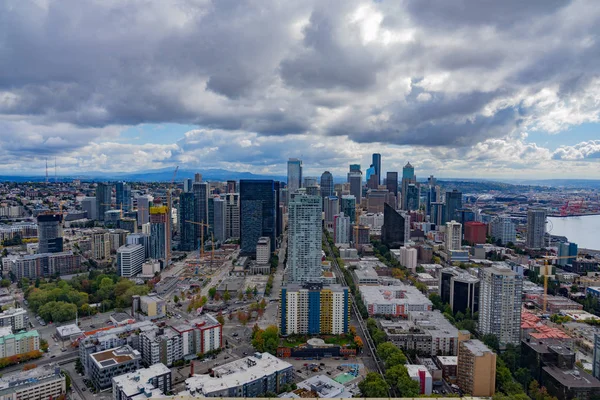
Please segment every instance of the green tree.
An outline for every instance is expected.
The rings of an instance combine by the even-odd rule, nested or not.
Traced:
[[[176,295],[174,295],[173,299],[174,303],[179,303],[179,299],[180,300],[178,296]]]
[[[0,281],[0,286],[6,288],[4,287],[9,287],[11,285],[11,281],[10,280],[5,278]]]
[[[365,379],[360,382],[358,386],[361,391],[363,397],[372,398],[380,398],[389,397],[388,386],[385,380],[377,373],[371,372],[366,375]]]
[[[210,298],[213,299],[214,299],[215,296],[217,292],[217,288],[213,286],[213,287],[210,288],[208,292]]]
[[[224,301],[229,301],[231,299],[231,295],[229,291],[227,289],[224,293],[223,297]]]
[[[493,350],[497,352],[499,351],[499,341],[497,337],[493,334],[484,334],[481,341]]]

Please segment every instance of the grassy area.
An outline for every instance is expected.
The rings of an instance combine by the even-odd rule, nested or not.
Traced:
[[[284,347],[293,348],[302,344],[305,344],[308,339],[307,337],[290,337],[286,338],[282,338],[280,345]]]
[[[331,336],[325,337],[323,338],[326,344],[333,344],[341,346],[346,345],[351,345],[353,344],[353,340],[349,338],[345,335],[342,335],[338,336]]]

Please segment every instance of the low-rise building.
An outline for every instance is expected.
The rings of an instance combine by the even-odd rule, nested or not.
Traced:
[[[13,335],[11,327],[0,328],[0,358],[9,357],[26,353],[33,351],[39,351],[40,347],[40,338],[37,330],[30,331],[14,334]]]
[[[407,317],[409,312],[414,311],[431,311],[432,307],[431,301],[417,289],[413,286],[405,285],[396,285],[392,286],[359,286],[360,294],[370,316],[378,315],[382,315],[398,317]]]
[[[112,378],[112,388],[113,400],[131,400],[136,399],[164,397],[170,393],[172,389],[172,379],[171,370],[161,363],[159,363],[129,373],[117,376]]]
[[[458,357],[456,356],[437,356],[435,359],[436,365],[442,370],[442,378],[452,383],[456,382],[457,377],[457,373]]]
[[[351,398],[352,394],[346,391],[346,389],[344,385],[336,381],[325,375],[315,375],[297,384],[297,389],[293,393],[301,397],[306,393],[308,397],[313,395],[319,398]]]
[[[153,331],[145,332],[140,335],[140,350],[143,362],[147,365],[162,363],[168,366],[172,366],[174,362],[178,361],[183,359],[183,352],[182,337],[175,331],[169,327]]]
[[[25,317],[27,314],[27,310],[20,308],[10,308],[0,313],[0,327],[11,327],[14,332],[19,331],[27,328]]]
[[[90,372],[88,377],[96,389],[103,390],[112,386],[112,379],[116,376],[122,375],[139,369],[141,364],[141,355],[139,351],[135,350],[129,346],[127,345],[121,347],[110,349],[95,353],[90,355]]]
[[[66,378],[61,372],[60,367],[54,364],[47,364],[49,365],[40,366],[27,371],[20,371],[4,374],[0,380],[0,399],[5,400],[27,400],[54,399],[66,393]]]
[[[490,397],[495,394],[496,364],[496,354],[491,350],[482,342],[476,339],[473,339],[459,342],[457,377],[458,386],[465,392],[473,396]]]
[[[201,353],[202,354],[220,349],[223,345],[222,334],[222,326],[215,317],[209,314],[203,314],[197,318],[186,323],[179,324],[172,326],[172,329],[182,336],[182,352],[184,356]]]
[[[189,394],[196,397],[262,397],[266,392],[279,393],[285,384],[293,383],[293,366],[289,363],[279,359],[267,352],[255,354],[214,368],[212,375],[194,375],[186,380],[186,388]]]
[[[432,377],[427,368],[423,365],[407,364],[406,366],[409,377],[419,383],[420,393],[422,395],[428,395],[432,394],[432,390],[433,382]]]
[[[151,295],[141,296],[136,295],[132,296],[132,315],[137,318],[158,319],[166,316],[166,301],[161,297],[155,294]]]
[[[56,333],[58,338],[64,341],[78,338],[83,335],[83,331],[75,324],[69,324],[65,325],[56,327]]]

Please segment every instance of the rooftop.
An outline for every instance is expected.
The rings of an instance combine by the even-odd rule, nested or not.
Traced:
[[[348,398],[352,397],[350,393],[345,393],[345,387],[343,384],[339,383],[325,375],[315,375],[297,384],[298,388],[316,392],[319,398]]]
[[[56,327],[56,330],[59,335],[59,336],[64,337],[83,334],[83,331],[75,324],[68,324],[70,325],[59,326],[61,327]]]
[[[133,396],[141,392],[147,393],[157,389],[152,385],[151,380],[156,377],[161,375],[170,374],[171,370],[161,363],[151,365],[147,368],[143,368],[123,375],[117,376],[113,378],[113,383],[120,387],[120,388],[127,397]],[[165,393],[156,393],[159,394],[165,395]]]
[[[12,333],[12,328],[11,326],[7,326],[5,327],[0,327],[0,337],[5,337],[3,336],[11,335]]]
[[[253,356],[249,356],[214,368],[214,377],[207,375],[194,375],[186,380],[186,389],[194,393],[203,394],[207,394],[221,391],[238,386],[246,382],[250,382],[266,375],[270,375],[293,367],[290,363],[283,361],[268,353],[257,353]]]
[[[28,312],[24,309],[20,308],[10,308],[0,313],[0,318],[4,318],[5,317],[18,315],[22,314],[26,314]]]
[[[121,347],[107,350],[91,354],[92,359],[96,364],[102,368],[113,366],[119,364],[128,362],[137,359],[141,358],[139,351],[135,350],[129,346],[127,345]]]
[[[0,344],[3,344],[7,339],[12,338],[17,341],[23,339],[23,338],[34,337],[39,337],[39,334],[37,330],[33,330],[31,331],[23,332],[15,334],[11,334],[1,337],[0,338]]]
[[[27,371],[21,371],[21,370],[4,374],[0,380],[0,394],[6,393],[6,391],[17,385],[22,385],[32,383],[36,384],[40,381],[54,378],[61,377],[60,368],[55,364],[48,364],[46,365],[37,367]]]
[[[359,288],[361,295],[366,303],[408,304],[407,303],[426,305],[432,305],[431,301],[417,289],[413,286],[403,285],[385,286],[360,286]]]
[[[461,342],[461,345],[463,345],[475,356],[482,356],[487,353],[493,353],[493,351],[487,347],[484,343],[477,339],[472,339],[465,341]]]
[[[564,370],[555,366],[547,366],[542,369],[555,379],[562,385],[568,388],[585,388],[598,390],[600,387],[600,381],[584,371],[577,368],[568,370]]]
[[[458,357],[456,356],[438,356],[437,358],[441,365],[444,366],[453,366],[458,364]]]

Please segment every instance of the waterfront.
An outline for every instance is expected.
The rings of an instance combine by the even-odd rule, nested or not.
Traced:
[[[600,215],[592,215],[588,216],[568,217],[549,217],[548,220],[552,222],[553,227],[551,233],[552,235],[565,236],[571,242],[577,243],[579,248],[583,248],[596,250],[600,250]]]

